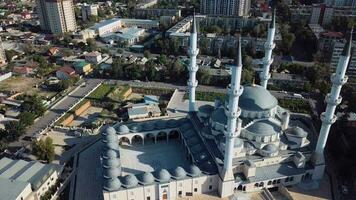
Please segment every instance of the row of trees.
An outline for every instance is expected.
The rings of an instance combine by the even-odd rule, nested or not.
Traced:
[[[36,96],[22,96],[21,99],[25,101],[23,103],[21,106],[21,112],[19,116],[18,117],[19,121],[11,121],[5,124],[5,128],[4,129],[0,129],[0,149],[2,149],[6,148],[8,143],[15,141],[21,136],[24,134],[25,130],[26,127],[32,125],[37,117],[41,116],[45,113],[45,108],[40,97]]]

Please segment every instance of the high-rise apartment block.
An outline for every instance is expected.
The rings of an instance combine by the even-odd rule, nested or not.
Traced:
[[[98,7],[97,5],[93,5],[83,4],[81,8],[82,16],[83,21],[88,21],[90,18],[90,16],[97,16],[98,14]]]
[[[76,24],[74,8],[73,1],[71,0],[37,0],[37,5],[38,15],[40,19],[41,30],[47,31],[58,34],[59,33],[63,33],[77,30],[76,29]]]
[[[202,14],[215,15],[236,16],[247,16],[249,13],[251,5],[251,0],[201,0],[200,7],[200,11]]]

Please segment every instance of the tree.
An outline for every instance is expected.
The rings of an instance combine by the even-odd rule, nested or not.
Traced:
[[[39,160],[43,160],[49,163],[51,163],[54,159],[55,155],[54,148],[53,140],[51,138],[47,137],[44,141],[42,139],[38,141],[34,141],[33,144],[33,150],[32,148],[33,153]]]
[[[151,53],[147,50],[145,50],[143,54],[145,55],[143,56],[149,59],[151,57]]]
[[[26,126],[28,126],[32,125],[36,117],[33,113],[27,112],[23,112],[19,114],[18,119],[19,117],[19,121],[22,125]]]
[[[89,38],[86,40],[88,51],[96,51],[97,49],[97,45],[95,39],[91,38]]]
[[[25,127],[20,122],[16,121],[10,121],[9,123],[5,124],[5,128],[6,132],[5,131],[6,137],[6,139],[11,142],[17,140],[24,132]]]
[[[29,112],[35,114],[36,116],[40,116],[44,114],[45,110],[46,110],[42,102],[42,99],[39,97],[35,95],[31,96],[26,96],[24,101],[22,105],[22,108],[24,112]]]

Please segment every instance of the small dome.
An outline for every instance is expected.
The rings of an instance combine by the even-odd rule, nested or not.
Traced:
[[[266,145],[261,149],[264,151],[268,153],[274,153],[278,151],[278,149],[276,145],[272,144],[268,144]]]
[[[156,120],[155,126],[160,129],[161,129],[165,128],[167,123],[166,120],[158,120],[157,122]]]
[[[299,127],[295,126],[293,127],[292,127],[288,129],[287,129],[286,133],[293,136],[303,138],[308,136],[306,135],[308,135],[306,131]]]
[[[146,122],[143,126],[143,130],[148,131],[150,131],[154,129],[155,127],[154,123],[150,122]]]
[[[201,170],[195,165],[191,165],[188,169],[187,171],[189,175],[193,176],[194,177],[199,176],[201,174]]]
[[[108,142],[106,145],[107,148],[115,150],[119,150],[119,146],[117,142]]]
[[[267,90],[261,86],[257,85],[252,85],[250,86],[244,86],[244,89],[242,94],[240,97],[239,102],[239,106],[242,110],[255,111],[264,111],[269,110],[276,107],[278,103],[277,99]]]
[[[113,167],[115,168],[103,168],[103,174],[104,178],[115,178],[119,176],[121,172],[119,168],[117,167]]]
[[[117,138],[116,134],[106,134],[103,138],[105,142],[117,142]]]
[[[142,182],[144,185],[153,183],[154,181],[154,175],[153,177],[152,173],[148,172],[145,172],[141,177]]]
[[[248,131],[254,135],[267,136],[277,134],[282,129],[276,125],[268,120],[261,120],[263,121],[258,121],[247,127],[246,130]]]
[[[206,104],[207,105],[203,105],[198,108],[198,111],[201,113],[209,115],[214,111],[214,106]]]
[[[121,183],[119,179],[117,178],[111,178],[113,179],[108,179],[104,181],[104,189],[108,191],[114,191],[120,189],[121,185]]]
[[[129,128],[125,125],[121,125],[120,127],[119,125],[118,131],[120,134],[127,133],[131,132],[130,131]]]
[[[138,183],[138,181],[135,175],[131,174],[127,175],[124,178],[123,184],[128,188],[135,187]]]
[[[224,108],[219,108],[217,109],[212,112],[211,119],[212,121],[220,124],[224,124],[224,126],[227,122],[227,116],[226,116]]]
[[[201,167],[202,171],[209,173],[214,173],[218,170],[217,169],[214,164],[210,161],[208,161],[204,162],[202,165],[201,163]]]
[[[173,177],[177,179],[184,179],[182,178],[186,177],[186,173],[184,169],[182,167],[178,166],[172,173]]]
[[[120,160],[116,158],[110,158],[108,159],[103,159],[103,167],[108,168],[112,168],[119,167],[120,165]]]
[[[132,131],[130,132],[139,132],[141,130],[141,126],[138,124],[134,124],[132,125],[131,125],[129,129]]]
[[[171,128],[172,128],[177,126],[177,121],[174,119],[170,119],[169,121],[168,119],[167,126]]]
[[[103,157],[108,158],[117,158],[117,154],[114,150],[110,149],[108,149],[103,152]]]
[[[108,129],[107,127],[105,132],[108,134],[116,135],[116,130],[111,126],[108,127]]]
[[[156,177],[159,182],[166,182],[170,180],[171,176],[169,172],[165,169],[161,169],[158,173],[157,176],[158,177]]]

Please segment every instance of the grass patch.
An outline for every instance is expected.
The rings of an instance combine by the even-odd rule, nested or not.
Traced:
[[[288,109],[292,112],[301,113],[309,114],[311,110],[311,108],[308,102],[304,100],[298,99],[282,99],[280,100],[279,101],[279,105],[284,108]]]
[[[130,86],[126,86],[127,85],[123,86],[119,86],[112,90],[112,91],[108,96],[112,101],[119,102],[123,102],[121,101],[125,100],[124,95],[130,88]]]
[[[88,96],[87,99],[95,101],[102,101],[104,97],[105,97],[111,93],[115,88],[116,87],[111,85],[105,84],[103,84],[101,85]]]
[[[226,99],[227,95],[223,93],[209,92],[205,92],[197,91],[196,94],[196,100],[203,101],[216,101],[214,100],[219,99],[223,101]],[[190,94],[186,93],[185,92],[184,99],[189,99],[189,95]]]

